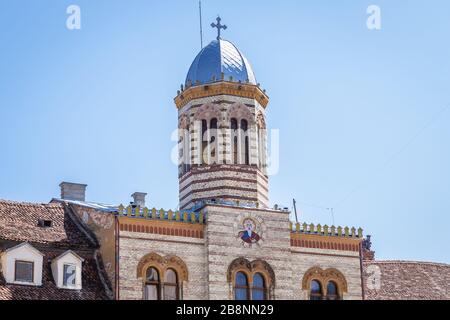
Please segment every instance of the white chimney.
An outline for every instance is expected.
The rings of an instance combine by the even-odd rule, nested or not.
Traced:
[[[61,191],[61,199],[67,200],[84,201],[85,201],[86,187],[88,186],[85,184],[74,183],[68,182],[63,182],[59,184]]]
[[[147,193],[137,192],[136,192],[131,195],[133,198],[133,204],[141,207],[145,207],[145,200]]]

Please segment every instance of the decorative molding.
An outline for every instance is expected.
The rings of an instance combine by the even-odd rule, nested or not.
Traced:
[[[359,244],[361,240],[357,238],[347,238],[343,237],[319,235],[307,234],[301,234],[291,233],[291,246],[296,247],[319,249],[331,250],[348,251],[359,252]]]
[[[160,275],[160,279],[163,280],[165,273],[168,269],[172,269],[176,271],[180,281],[188,281],[188,270],[186,265],[182,259],[176,256],[167,256],[163,257],[156,253],[152,252],[142,257],[137,266],[137,279],[142,278],[145,282],[145,274],[148,268],[153,267],[157,269]]]
[[[323,296],[327,296],[327,285],[329,281],[334,282],[337,286],[339,297],[343,298],[343,293],[346,293],[348,291],[347,282],[343,274],[338,270],[334,268],[329,268],[324,270],[317,266],[311,268],[306,271],[303,277],[302,284],[302,289],[309,292],[310,290],[311,281],[314,280],[318,281],[321,284]]]
[[[177,108],[180,109],[192,100],[202,98],[221,95],[229,95],[253,99],[257,100],[261,105],[261,106],[265,108],[269,102],[269,98],[264,91],[257,86],[249,84],[231,82],[223,81],[211,84],[190,87],[178,94],[174,99]]]

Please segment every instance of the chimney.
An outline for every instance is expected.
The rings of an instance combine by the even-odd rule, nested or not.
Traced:
[[[60,186],[61,192],[61,199],[67,200],[84,201],[85,201],[85,196],[87,184],[82,184],[67,182],[63,182],[58,186]]]
[[[145,200],[147,193],[137,192],[136,192],[131,195],[133,198],[133,204],[141,207],[145,207]]]

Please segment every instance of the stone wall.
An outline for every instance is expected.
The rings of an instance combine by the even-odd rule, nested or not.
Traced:
[[[183,260],[187,267],[188,271],[188,280],[182,284],[183,290],[183,299],[188,300],[193,300],[206,299],[207,297],[205,246],[203,239],[190,238],[164,235],[120,231],[119,271],[120,275],[120,284],[119,295],[121,300],[139,300],[143,299],[143,279],[137,277],[137,268],[140,260],[149,253],[155,253],[163,257],[168,256],[176,256]]]

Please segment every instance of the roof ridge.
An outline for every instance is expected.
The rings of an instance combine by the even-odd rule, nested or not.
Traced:
[[[42,206],[59,207],[63,208],[62,207],[59,203],[51,203],[33,202],[16,201],[12,200],[0,199],[0,204],[18,205],[31,206]]]
[[[449,267],[450,269],[450,264],[437,262],[424,261],[404,260],[367,260],[363,262],[366,264],[414,264],[431,265]]]

